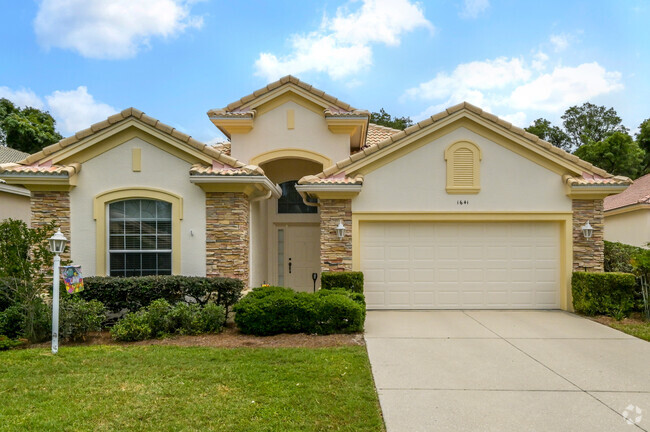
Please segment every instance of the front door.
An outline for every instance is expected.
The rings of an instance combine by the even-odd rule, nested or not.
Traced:
[[[320,226],[316,224],[303,224],[299,225],[284,225],[278,228],[278,285],[289,287],[297,291],[312,292],[314,288],[313,273],[318,275],[316,286],[320,285]]]

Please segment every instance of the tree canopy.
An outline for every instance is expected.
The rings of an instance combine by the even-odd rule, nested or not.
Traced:
[[[0,145],[5,145],[14,149],[29,153],[33,153],[39,151],[43,148],[59,141],[63,138],[55,129],[56,122],[47,111],[42,111],[36,108],[28,107],[22,109],[13,104],[10,100],[1,97],[0,102]]]
[[[381,107],[380,112],[371,112],[370,122],[373,123],[391,128],[403,130],[407,127],[413,125],[413,121],[408,117],[393,117],[389,114]]]
[[[650,118],[645,120],[641,123],[639,127],[639,131],[636,135],[636,140],[638,145],[645,153],[643,165],[643,173],[648,173],[650,170]]]
[[[569,138],[574,149],[590,142],[600,142],[604,140],[615,132],[622,132],[627,133],[628,129],[622,125],[622,120],[614,109],[600,106],[588,102],[580,106],[574,106],[567,109],[562,117],[564,129]]]
[[[524,129],[528,132],[536,135],[540,138],[554,145],[567,151],[571,151],[571,143],[567,134],[560,128],[556,126],[553,126],[549,120],[543,118],[539,118],[532,123],[534,124]]]
[[[583,145],[576,150],[575,155],[607,171],[612,174],[627,176],[635,179],[643,170],[642,163],[644,159],[645,153],[633,139],[630,135],[624,132],[616,131],[601,141],[588,143]]]

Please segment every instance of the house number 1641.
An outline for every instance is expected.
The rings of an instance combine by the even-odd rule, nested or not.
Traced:
[[[467,200],[457,200],[457,205],[468,205],[469,203],[469,201]]]

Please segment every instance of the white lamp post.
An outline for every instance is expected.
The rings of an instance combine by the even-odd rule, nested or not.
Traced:
[[[336,232],[339,239],[340,240],[342,240],[345,234],[345,228],[343,224],[342,220],[340,220],[338,225],[336,228]]]
[[[67,240],[59,228],[55,234],[48,239],[51,251],[55,254],[54,258],[53,273],[53,288],[52,311],[52,353],[55,354],[58,352],[58,339],[59,317],[59,287],[60,255],[65,249]]]

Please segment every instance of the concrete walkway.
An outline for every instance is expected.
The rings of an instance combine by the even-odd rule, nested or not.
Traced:
[[[592,321],[561,311],[370,311],[366,321],[366,342],[375,381],[388,432],[409,431],[627,431],[650,430],[650,344]],[[626,424],[625,414],[635,424]]]

